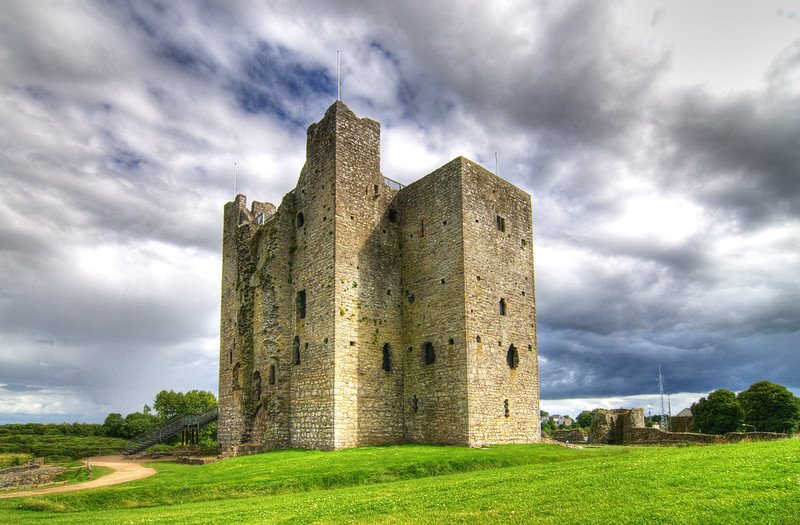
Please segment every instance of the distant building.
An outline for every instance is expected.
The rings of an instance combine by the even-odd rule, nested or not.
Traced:
[[[670,421],[669,430],[672,432],[693,432],[693,416],[690,408],[685,408],[679,412],[676,416],[671,416]]]

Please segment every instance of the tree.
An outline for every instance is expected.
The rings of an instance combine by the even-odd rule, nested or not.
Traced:
[[[127,415],[125,419],[127,425],[128,435],[125,437],[135,437],[154,428],[158,423],[158,417],[142,412],[135,412]]]
[[[710,393],[708,398],[702,398],[691,406],[693,418],[693,426],[695,430],[709,434],[722,434],[739,430],[744,418],[744,414],[735,394],[729,390],[721,389]]]
[[[576,423],[582,428],[590,428],[593,419],[596,411],[583,410],[585,411],[580,412],[576,418]]]
[[[127,437],[128,431],[126,420],[118,413],[110,413],[106,418],[102,426],[107,437]]]
[[[200,414],[209,410],[217,406],[217,401],[215,396],[209,391],[192,390],[186,393],[163,390],[156,395],[153,406],[157,413],[160,420],[165,421],[174,417],[190,414]]]
[[[792,432],[797,430],[800,425],[800,400],[785,387],[766,381],[760,381],[753,384],[746,390],[739,393],[738,400],[744,412],[744,422],[748,425],[752,425],[757,431],[778,432]]]

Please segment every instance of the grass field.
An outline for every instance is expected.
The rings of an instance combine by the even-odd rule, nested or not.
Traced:
[[[157,476],[115,487],[40,497],[0,501],[0,523],[319,523],[599,523],[725,523],[798,523],[800,512],[800,439],[774,442],[678,448],[611,447],[576,450],[550,445],[492,447],[488,450],[423,446],[381,447],[331,452],[287,451],[237,458],[204,466],[189,466],[166,463],[151,464],[160,471]]]
[[[56,434],[0,434],[0,455],[15,453],[47,458],[49,462],[61,461],[99,455],[119,454],[128,440],[123,439],[93,436],[76,436]]]

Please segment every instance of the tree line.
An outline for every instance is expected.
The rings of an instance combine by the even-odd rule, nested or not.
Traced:
[[[709,434],[720,434],[744,430],[748,431],[790,433],[800,431],[800,399],[784,386],[765,381],[760,381],[753,384],[747,389],[737,394],[725,389],[716,390],[692,405],[693,431]]]
[[[109,413],[102,425],[104,435],[110,437],[119,437],[129,439],[152,429],[177,416],[193,414],[201,414],[216,407],[217,401],[213,393],[208,391],[192,390],[185,393],[163,390],[155,396],[152,408],[146,404],[141,411],[130,413],[124,417],[119,413]]]

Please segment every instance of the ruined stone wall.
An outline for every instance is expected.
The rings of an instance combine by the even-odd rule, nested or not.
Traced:
[[[469,386],[470,443],[477,446],[486,443],[528,443],[540,440],[538,357],[535,317],[532,212],[530,196],[526,193],[467,159],[458,158],[463,180],[463,216],[465,281]]]
[[[256,451],[287,447],[290,443],[290,378],[292,362],[292,332],[294,311],[292,300],[293,289],[291,281],[291,256],[290,251],[294,236],[294,193],[284,197],[278,212],[272,214],[267,222],[257,227],[252,244],[258,262],[253,280],[254,289],[254,369],[248,386],[251,397],[249,415],[252,419],[249,443]]]
[[[17,487],[37,485],[50,483],[59,475],[68,469],[60,467],[47,467],[39,465],[21,465],[0,469],[0,488]]]
[[[403,356],[404,378],[404,414],[407,441],[418,443],[468,444],[467,365],[465,329],[461,171],[459,162],[451,162],[400,191],[397,200],[400,222],[402,273],[402,300],[404,333]],[[433,359],[433,363],[426,362],[426,352],[432,352]]]
[[[587,439],[587,434],[582,429],[578,428],[576,429],[570,429],[556,430],[553,434],[552,438],[556,441],[566,443],[584,443]]]
[[[246,206],[246,197],[238,194],[233,201],[225,205],[223,223],[222,276],[219,376],[219,403],[220,409],[218,437],[221,448],[227,449],[238,445],[244,432],[244,419],[242,411],[241,380],[243,358],[249,359],[252,353],[245,348],[249,340],[252,328],[252,299],[248,297],[248,286],[242,284],[243,279],[249,279],[254,267],[249,249],[250,231],[249,222],[252,217]]]

